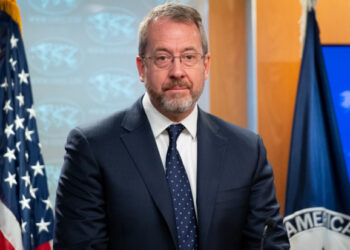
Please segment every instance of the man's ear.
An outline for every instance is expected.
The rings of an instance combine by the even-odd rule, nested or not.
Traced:
[[[204,69],[205,69],[204,73],[205,79],[207,79],[209,74],[210,66],[210,55],[209,53],[205,55],[204,64]]]
[[[145,69],[144,60],[139,56],[137,56],[136,61],[138,71],[139,75],[139,78],[141,82],[144,82]]]

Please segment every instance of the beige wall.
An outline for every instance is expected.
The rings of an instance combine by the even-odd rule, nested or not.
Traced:
[[[257,0],[257,45],[258,91],[258,130],[264,140],[267,150],[269,159],[274,169],[277,198],[281,204],[283,213],[289,151],[290,139],[295,97],[298,79],[301,55],[301,46],[299,40],[299,27],[298,22],[301,12],[301,7],[299,1]]]
[[[245,0],[221,0],[219,1],[209,0],[209,40],[211,56],[210,85],[210,108],[211,112],[229,121],[244,127],[247,125],[246,82],[246,60],[245,5]]]
[[[301,14],[300,0],[289,1],[273,0],[257,0],[257,59],[258,103],[258,131],[262,136],[268,152],[268,157],[274,169],[277,198],[281,204],[283,213],[291,130],[301,57],[301,46],[299,41],[300,31],[299,21]],[[211,112],[229,121],[245,127],[247,124],[246,85],[245,6],[245,0],[209,0],[209,18],[210,50],[212,54],[212,65],[210,78],[211,104]],[[317,17],[319,23],[322,43],[340,44],[345,43],[350,44],[350,0],[319,0],[317,6]]]

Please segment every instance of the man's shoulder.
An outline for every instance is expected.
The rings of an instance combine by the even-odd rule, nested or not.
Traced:
[[[204,111],[200,111],[200,118],[202,122],[204,122],[219,134],[224,137],[228,139],[240,140],[251,141],[256,141],[259,136],[254,132],[248,129],[229,122],[223,119],[212,114],[208,113]]]
[[[80,134],[87,138],[95,138],[93,139],[102,138],[107,138],[113,135],[117,135],[123,133],[128,127],[128,121],[135,119],[135,117],[140,117],[139,100],[134,105],[122,110],[115,112],[95,121],[86,123],[79,126],[75,128],[70,132],[69,137],[73,136],[75,134]]]

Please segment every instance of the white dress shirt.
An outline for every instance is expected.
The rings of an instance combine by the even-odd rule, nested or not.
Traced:
[[[179,136],[177,140],[177,150],[178,150],[185,168],[190,184],[193,197],[194,205],[197,214],[196,196],[197,170],[197,127],[198,109],[196,105],[192,112],[185,119],[180,122],[185,128]],[[166,160],[166,156],[169,144],[169,137],[168,133],[166,129],[170,124],[177,124],[172,121],[159,112],[153,105],[150,100],[149,95],[145,92],[142,102],[145,112],[150,124],[158,149],[164,169],[166,168],[165,164]]]

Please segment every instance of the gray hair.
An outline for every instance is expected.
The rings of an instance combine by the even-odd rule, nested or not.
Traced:
[[[147,45],[148,31],[150,24],[157,19],[161,17],[166,17],[173,21],[183,23],[194,23],[197,27],[199,31],[201,37],[201,41],[203,53],[205,56],[208,52],[208,45],[207,38],[202,22],[202,18],[197,10],[189,6],[185,5],[181,3],[172,2],[168,2],[152,9],[151,11],[144,19],[140,24],[138,38],[138,52],[140,57],[145,56],[146,49]]]

